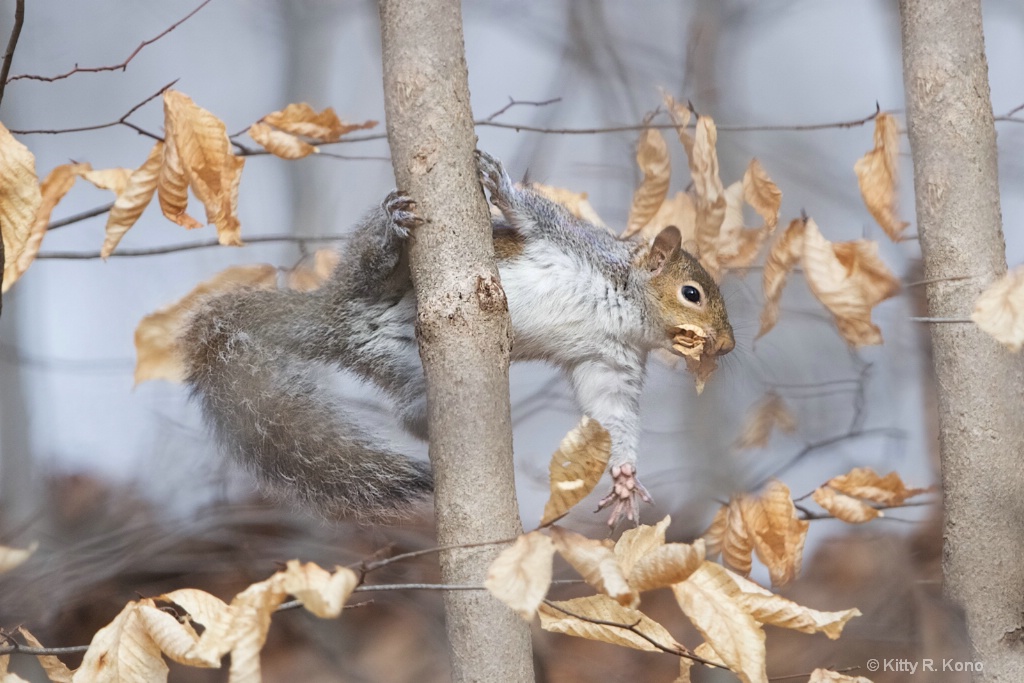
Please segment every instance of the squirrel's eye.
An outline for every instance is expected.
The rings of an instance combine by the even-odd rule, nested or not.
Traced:
[[[687,301],[694,304],[699,304],[701,300],[701,295],[698,289],[692,286],[687,285],[681,288],[682,297]]]

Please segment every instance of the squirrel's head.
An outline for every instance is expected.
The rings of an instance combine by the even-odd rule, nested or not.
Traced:
[[[683,249],[681,232],[674,226],[669,226],[662,230],[648,247],[640,253],[641,265],[652,274],[649,287],[653,312],[657,317],[656,323],[665,333],[667,346],[680,325],[695,325],[703,330],[707,339],[704,352],[714,355],[723,355],[734,349],[735,341],[721,292],[716,282],[695,257]]]

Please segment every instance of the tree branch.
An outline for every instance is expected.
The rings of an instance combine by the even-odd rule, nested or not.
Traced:
[[[13,134],[25,135],[40,134],[61,134],[99,130],[123,125],[132,129],[141,134],[161,142],[164,138],[127,121],[128,118],[142,107],[163,94],[167,90],[177,83],[177,78],[147,98],[135,105],[117,120],[97,125],[58,129],[11,130]]]
[[[187,244],[150,248],[130,249],[120,249],[111,254],[109,258],[128,257],[141,257],[159,255],[222,246],[217,239],[215,238],[206,241]],[[339,235],[302,237],[291,235],[273,235],[246,238],[245,244],[280,243],[307,243],[340,241],[346,238]],[[100,252],[68,252],[54,251],[41,253],[36,256],[36,260],[89,260],[102,258]]]
[[[90,67],[80,67],[76,64],[73,69],[65,73],[50,77],[30,74],[22,74],[7,78],[7,68],[0,73],[0,95],[2,95],[2,87],[7,83],[19,80],[31,80],[51,82],[67,78],[77,73],[93,73],[118,70],[125,71],[128,64],[146,47],[156,42],[170,33],[205,7],[212,0],[205,0],[184,17],[153,38],[143,41],[125,60],[118,64],[108,66]],[[19,5],[22,5],[24,0],[19,0]]]
[[[2,102],[8,75],[16,48],[24,22],[24,14],[25,0],[16,0],[14,23],[3,59],[2,66],[0,66],[0,104]]]

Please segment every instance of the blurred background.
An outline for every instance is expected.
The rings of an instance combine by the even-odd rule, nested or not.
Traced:
[[[732,491],[752,490],[777,475],[799,496],[857,465],[897,471],[909,485],[936,482],[931,375],[927,330],[909,317],[923,314],[916,240],[893,244],[873,222],[859,196],[853,165],[872,145],[872,124],[843,126],[881,109],[903,114],[899,14],[889,1],[703,0],[675,3],[465,1],[464,19],[473,108],[477,119],[546,129],[542,132],[480,125],[478,146],[501,158],[514,175],[586,193],[606,224],[621,230],[640,174],[634,160],[637,131],[572,134],[557,131],[635,125],[661,104],[660,87],[717,121],[722,181],[737,181],[755,155],[783,192],[782,222],[807,212],[829,240],[879,239],[882,257],[909,287],[874,311],[886,344],[852,352],[798,275],[787,285],[780,324],[755,343],[762,298],[759,272],[727,276],[723,286],[739,344],[698,399],[689,375],[653,361],[644,401],[641,473],[657,504],[644,510],[645,522],[673,514],[675,541],[697,537]],[[0,580],[0,629],[26,623],[48,646],[83,644],[130,599],[190,585],[226,597],[295,556],[329,566],[433,545],[429,517],[393,529],[324,524],[257,498],[249,476],[221,458],[181,386],[158,381],[133,387],[133,331],[139,320],[229,265],[267,262],[288,268],[318,245],[288,242],[189,250],[145,257],[81,258],[100,249],[105,219],[102,215],[48,232],[39,260],[5,297],[0,332],[0,545],[42,544],[30,562]],[[358,0],[213,0],[194,16],[138,53],[123,72],[80,73],[52,83],[21,79],[7,85],[0,118],[11,130],[65,129],[113,122],[169,82],[225,121],[231,134],[293,101],[333,107],[346,121],[384,120],[377,4]],[[957,617],[939,600],[940,532],[934,509],[914,507],[856,529],[826,519],[812,523],[803,578],[783,593],[817,609],[861,608],[840,641],[773,630],[768,634],[769,674],[805,674],[817,666],[862,667],[868,657],[955,657],[962,647]],[[428,591],[368,595],[374,602],[333,623],[294,613],[277,616],[264,657],[265,681],[428,681],[448,678],[439,595]],[[386,140],[325,146],[324,153],[292,163],[265,155],[247,160],[239,197],[243,236],[343,237],[360,215],[394,186]],[[11,73],[55,75],[73,68],[116,64],[196,8],[198,0],[160,2],[34,0],[29,7]],[[535,526],[547,494],[547,458],[580,416],[561,376],[544,366],[526,365],[512,368],[517,480],[524,526]],[[671,680],[677,665],[672,658],[538,633],[537,654],[540,680]],[[140,165],[153,142],[123,125],[76,133],[17,135],[35,155],[39,175],[73,159],[101,168]],[[994,112],[999,117],[1024,102],[1024,6],[1010,0],[992,0],[983,7]],[[1010,266],[1024,261],[1024,236],[1013,228],[1024,211],[1020,182],[1024,126],[998,122],[1003,212]],[[799,422],[794,435],[776,435],[767,449],[737,453],[732,446],[747,410],[770,389],[782,395]],[[120,244],[122,250],[192,244],[213,237],[212,227],[188,234],[151,206]],[[425,458],[426,447],[402,436],[376,394],[342,377],[339,388],[379,425],[379,433]],[[110,195],[79,182],[52,215],[56,221],[104,205]],[[644,605],[686,644],[698,643],[669,597]],[[435,581],[431,561],[394,565],[372,582]],[[567,521],[574,529],[600,537],[604,520],[584,504]],[[163,113],[158,99],[132,114],[130,122],[159,134]],[[913,222],[912,176],[903,136],[902,217]],[[675,193],[689,184],[684,153],[672,138]],[[171,680],[226,681],[226,673],[174,670]],[[9,34],[13,6],[4,5],[0,36]],[[732,680],[711,670],[698,680]]]

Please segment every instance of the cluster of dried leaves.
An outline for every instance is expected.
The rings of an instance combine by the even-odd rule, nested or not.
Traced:
[[[800,519],[788,488],[778,480],[770,483],[761,495],[738,495],[720,509],[705,536],[691,543],[667,543],[665,533],[671,519],[625,531],[617,542],[591,539],[553,524],[593,490],[605,470],[610,450],[609,434],[599,424],[586,418],[566,437],[551,459],[551,494],[539,529],[521,536],[491,564],[485,586],[526,620],[539,616],[542,629],[643,650],[669,652],[682,658],[678,682],[690,681],[689,669],[693,662],[728,668],[746,682],[766,682],[764,624],[838,638],[846,622],[861,613],[855,609],[822,613],[781,597],[747,579],[754,552],[769,570],[774,586],[790,582],[799,572],[809,521]],[[814,492],[828,491],[862,505],[896,506],[925,490],[906,488],[895,473],[882,477],[865,468],[834,478]],[[642,592],[669,587],[683,612],[705,640],[691,651],[678,642],[666,628],[639,610]],[[561,601],[547,600],[556,552],[596,591],[596,595]],[[820,669],[812,674],[810,681],[867,681]],[[849,521],[867,521],[848,515],[844,505],[822,505],[837,517]],[[727,567],[708,559],[721,551]]]
[[[225,655],[230,654],[230,683],[257,683],[261,682],[260,654],[274,613],[289,594],[295,596],[305,609],[322,618],[336,618],[359,581],[358,575],[350,569],[338,567],[331,573],[312,563],[304,564],[292,559],[286,567],[266,580],[253,584],[240,593],[229,604],[202,590],[184,589],[129,603],[110,623],[95,634],[79,668],[73,671],[52,654],[38,657],[49,679],[55,683],[134,681],[149,683],[167,680],[168,670],[164,657],[188,666],[204,668],[219,668]],[[7,671],[9,655],[0,656],[0,677],[4,682],[20,683],[24,680]],[[43,647],[27,630],[21,629],[22,636],[34,647]]]
[[[224,122],[180,92],[169,90],[163,94],[165,137],[156,142],[139,168],[92,169],[89,163],[62,164],[53,169],[40,184],[36,175],[34,155],[0,124],[0,217],[6,257],[2,288],[6,292],[24,273],[37,256],[53,210],[73,186],[78,177],[115,194],[116,199],[108,217],[101,254],[105,258],[111,255],[126,232],[136,223],[156,194],[163,216],[188,229],[201,227],[201,223],[187,213],[189,190],[204,207],[207,221],[216,227],[220,244],[237,246],[242,244],[238,214],[238,194],[245,159],[233,153]],[[359,124],[344,124],[330,108],[318,113],[306,104],[291,104],[281,111],[271,113],[250,128],[251,136],[273,154],[293,160],[318,150],[310,143],[329,143],[354,130],[376,126],[375,120]]]

